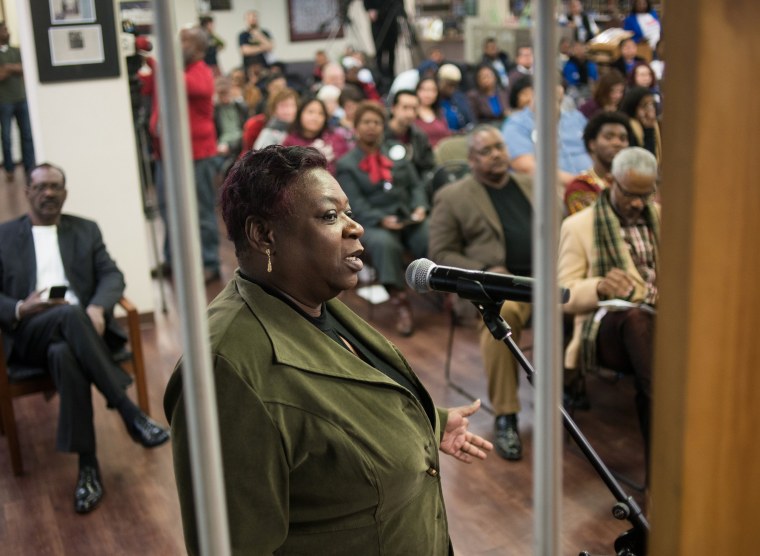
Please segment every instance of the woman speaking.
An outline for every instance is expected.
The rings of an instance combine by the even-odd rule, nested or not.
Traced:
[[[451,548],[440,482],[438,449],[466,463],[485,458],[492,444],[467,431],[468,418],[480,405],[439,410],[396,347],[334,297],[356,285],[361,262],[363,228],[353,219],[348,199],[326,168],[326,159],[312,148],[272,146],[245,154],[233,168],[221,191],[221,208],[240,268],[208,309],[231,543],[234,554],[450,554]],[[175,469],[188,551],[194,555],[198,550],[181,374],[177,369],[167,388],[164,407],[172,426]]]

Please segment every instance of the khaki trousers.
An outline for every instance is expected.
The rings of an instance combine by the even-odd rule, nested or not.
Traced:
[[[495,415],[518,413],[520,409],[518,394],[519,381],[518,376],[518,362],[503,342],[495,340],[488,329],[481,322],[480,341],[481,352],[488,380],[488,388],[489,396]],[[514,341],[518,343],[523,329],[529,320],[532,312],[532,304],[506,300],[501,309],[500,314],[511,328]]]

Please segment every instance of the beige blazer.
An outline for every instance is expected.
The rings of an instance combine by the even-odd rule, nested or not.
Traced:
[[[584,322],[593,316],[598,304],[597,286],[603,277],[591,275],[596,259],[596,250],[593,245],[594,206],[592,205],[566,218],[561,227],[559,248],[558,277],[559,285],[568,288],[570,292],[570,299],[563,307],[565,312],[575,315],[573,336],[565,352],[565,368],[574,369],[579,367],[581,336]],[[645,299],[646,285],[627,249],[623,255],[625,262],[625,270],[634,281],[635,287],[631,302],[641,302]],[[658,215],[660,209],[657,204]]]

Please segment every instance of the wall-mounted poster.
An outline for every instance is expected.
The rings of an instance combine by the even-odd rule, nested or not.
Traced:
[[[337,0],[288,0],[288,7],[290,38],[291,42],[311,40],[320,40],[337,37],[342,39],[343,35],[342,21],[344,17],[340,13],[341,5],[345,4],[347,9],[348,3]]]
[[[29,0],[37,58],[39,77],[41,83],[109,77],[119,76],[119,55],[114,15],[114,0]]]
[[[92,22],[96,20],[95,8],[92,0],[48,0],[49,4],[51,19],[51,23],[55,25],[63,24],[86,23]]]
[[[151,1],[145,0],[126,0],[119,3],[120,18],[123,24],[126,20],[131,23],[134,31],[138,34],[143,35],[152,33],[153,25],[153,14]]]
[[[50,43],[51,61],[53,66],[100,63],[105,61],[102,38],[102,31],[100,25],[55,27],[48,30]]]

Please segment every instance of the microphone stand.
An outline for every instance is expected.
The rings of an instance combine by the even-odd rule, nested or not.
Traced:
[[[650,528],[648,522],[641,509],[633,498],[626,493],[564,408],[560,406],[563,425],[617,501],[612,510],[612,515],[619,520],[626,520],[633,526],[617,538],[614,543],[617,556],[645,556],[647,536]],[[511,328],[501,316],[500,311],[503,301],[494,301],[485,291],[481,283],[477,281],[459,278],[457,282],[457,292],[460,297],[470,300],[482,315],[485,325],[496,340],[503,341],[525,371],[530,384],[533,385],[535,371],[523,353],[511,337]],[[588,552],[583,551],[579,556],[589,556]]]

